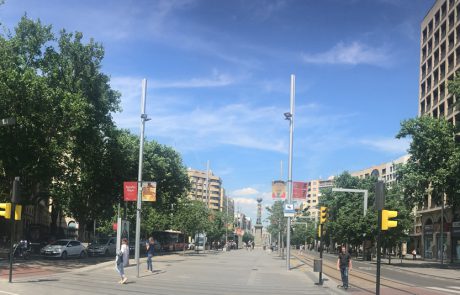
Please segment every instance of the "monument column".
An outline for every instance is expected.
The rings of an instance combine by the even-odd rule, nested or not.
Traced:
[[[257,218],[255,226],[255,233],[254,238],[255,248],[262,249],[263,246],[262,231],[263,226],[261,220],[261,203],[263,199],[261,198],[257,198]]]

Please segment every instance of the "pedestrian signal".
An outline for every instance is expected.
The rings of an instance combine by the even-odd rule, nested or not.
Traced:
[[[2,216],[6,219],[10,219],[11,213],[11,203],[0,203],[0,209],[4,209],[4,211],[0,211],[0,216]]]
[[[324,224],[327,220],[327,207],[323,206],[321,206],[320,209],[320,224]]]
[[[394,220],[390,220],[390,218],[392,218],[397,217],[398,213],[397,211],[383,210],[382,211],[382,218],[381,229],[384,230],[388,230],[388,228],[398,227],[397,226],[397,221]]]

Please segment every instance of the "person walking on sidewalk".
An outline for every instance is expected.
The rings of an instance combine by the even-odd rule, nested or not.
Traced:
[[[154,241],[153,237],[150,237],[146,246],[147,258],[147,271],[153,272],[153,265],[152,258],[154,254]]]
[[[351,255],[346,251],[346,247],[342,245],[337,262],[337,270],[339,270],[341,274],[342,282],[342,286],[337,286],[345,289],[348,289],[348,284],[349,278],[348,280],[349,273],[352,269],[352,262]]]
[[[122,279],[118,282],[121,284],[125,284],[128,280],[125,274],[124,273],[124,267],[125,253],[129,253],[128,242],[126,238],[123,238],[121,247],[120,251],[117,252],[116,259],[116,264],[117,270],[121,278]]]
[[[417,260],[416,259],[417,252],[415,248],[412,250],[413,260]]]

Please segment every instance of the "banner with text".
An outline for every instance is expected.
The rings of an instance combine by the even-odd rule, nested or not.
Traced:
[[[137,182],[125,182],[123,183],[124,189],[124,201],[137,201],[138,187],[138,186]]]
[[[279,199],[283,200],[286,199],[286,185],[285,181],[279,180],[274,180],[276,181],[272,181],[272,198],[275,199]]]

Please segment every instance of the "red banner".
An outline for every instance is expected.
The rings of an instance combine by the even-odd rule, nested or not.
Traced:
[[[124,182],[124,201],[137,201],[138,189],[138,183],[136,182]]]
[[[293,199],[306,199],[307,193],[307,183],[305,182],[295,182],[294,180],[293,185]]]

